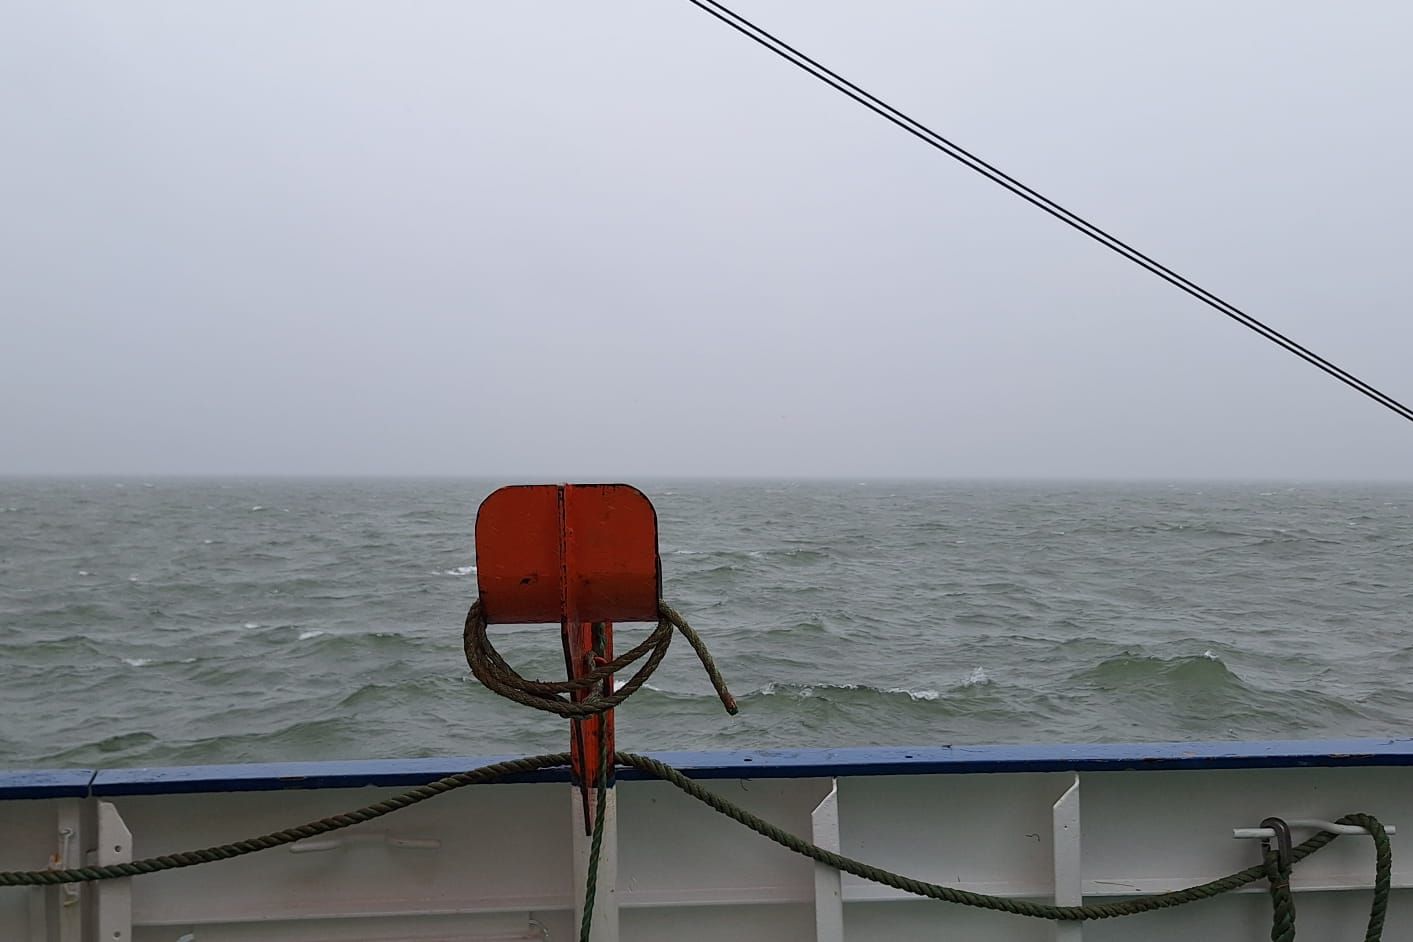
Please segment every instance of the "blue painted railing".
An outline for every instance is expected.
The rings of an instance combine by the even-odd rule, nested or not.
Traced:
[[[1130,744],[934,746],[750,752],[662,752],[650,754],[697,779],[798,778],[849,776],[1074,771],[1078,772],[1198,769],[1231,769],[1413,765],[1413,739]],[[121,769],[0,772],[0,800],[359,787],[409,787],[510,757],[339,761]],[[568,770],[555,769],[504,779],[508,782],[567,782]],[[618,773],[621,781],[645,778],[640,772],[629,768]]]

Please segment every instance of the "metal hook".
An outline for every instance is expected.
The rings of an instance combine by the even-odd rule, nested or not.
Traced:
[[[1282,873],[1288,873],[1293,863],[1292,854],[1292,841],[1290,828],[1286,821],[1277,817],[1268,817],[1261,822],[1260,827],[1269,828],[1274,832],[1277,845],[1278,866]],[[1270,850],[1270,839],[1262,838],[1262,844],[1263,850]]]

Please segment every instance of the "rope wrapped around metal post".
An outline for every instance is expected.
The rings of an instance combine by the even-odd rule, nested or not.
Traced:
[[[580,942],[587,942],[590,938],[597,889],[598,871],[604,834],[608,773],[610,765],[607,749],[607,738],[600,737],[600,772],[597,784],[597,806],[592,835],[591,853],[587,868],[583,910],[580,928]]]
[[[481,602],[478,598],[470,608],[466,617],[463,639],[466,660],[474,676],[490,690],[517,703],[572,719],[600,715],[622,704],[646,682],[664,659],[675,632],[680,632],[692,647],[728,713],[736,715],[738,708],[702,639],[680,614],[665,602],[659,602],[659,620],[655,629],[638,645],[576,679],[560,681],[528,680],[508,664],[490,641],[487,622]],[[632,665],[646,655],[647,659],[634,675],[613,693],[603,694],[601,684],[602,680]],[[570,700],[568,694],[588,690],[590,695],[579,701]]]
[[[1278,851],[1267,849],[1263,853],[1264,859],[1263,863],[1270,886],[1273,908],[1273,920],[1270,938],[1274,942],[1292,942],[1295,938],[1295,912],[1293,895],[1290,886],[1291,875],[1288,863],[1283,864]]]
[[[1290,886],[1293,848],[1290,827],[1282,818],[1269,817],[1261,822],[1261,827],[1271,829],[1275,836],[1275,846],[1268,840],[1262,841],[1263,859],[1269,882],[1273,908],[1273,919],[1270,937],[1273,942],[1295,942],[1295,905]]]

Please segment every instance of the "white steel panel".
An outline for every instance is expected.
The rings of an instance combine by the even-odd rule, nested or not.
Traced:
[[[841,834],[846,855],[919,879],[991,893],[1049,898],[1053,892],[1052,804],[1073,782],[1072,773],[1023,773],[1015,774],[896,776],[839,779]],[[845,900],[882,900],[908,898],[904,894],[846,875],[844,881]]]
[[[624,909],[621,913],[623,942],[807,942],[814,938],[813,904],[807,901],[775,905],[736,907],[720,906]],[[555,942],[560,942],[562,937],[554,936]]]
[[[572,840],[563,784],[471,786],[337,834],[350,839],[328,852],[295,854],[281,848],[227,861],[147,876],[136,882],[133,916],[142,925],[178,926],[321,919],[326,917],[493,912],[521,913],[571,907]],[[147,856],[221,843],[280,829],[368,804],[395,792],[387,789],[334,790],[162,796],[120,799],[122,810],[135,834],[139,855]],[[440,840],[440,848],[397,846],[400,838]],[[380,833],[392,838],[368,841],[356,839],[360,833]]]
[[[1272,905],[1267,891],[1256,894],[1226,895],[1209,900],[1138,916],[1085,922],[1086,942],[1132,942],[1136,937],[1146,942],[1255,942],[1271,938]],[[1297,942],[1363,942],[1371,894],[1366,892],[1305,895],[1295,898]],[[1409,942],[1413,937],[1413,896],[1396,893],[1390,904],[1389,917],[1383,936],[1384,942]]]
[[[551,937],[545,928],[521,914],[488,914],[479,916],[450,916],[419,918],[393,917],[307,920],[288,923],[236,924],[178,927],[157,926],[135,927],[135,942],[541,942],[571,938],[566,927]]]
[[[1049,922],[912,897],[902,901],[857,903],[847,906],[845,914],[846,938],[854,942],[1000,942],[1052,942],[1054,934],[1053,924]]]
[[[620,901],[622,909],[649,906],[791,902],[812,906],[814,894],[814,863],[766,840],[663,782],[621,782],[618,786]],[[832,787],[829,779],[712,780],[703,784],[738,804],[797,835],[810,835],[812,811]],[[742,909],[742,919],[769,918],[753,915],[759,906]]]
[[[1166,890],[1202,882],[1260,862],[1259,842],[1231,839],[1232,828],[1253,826],[1269,815],[1287,818],[1336,818],[1348,812],[1365,812],[1393,824],[1413,820],[1413,770],[1397,768],[1294,768],[1229,771],[1176,771],[1157,773],[1087,773],[1082,776],[1085,811],[1084,834],[1085,892],[1118,895]],[[1373,875],[1373,847],[1369,837],[1344,836],[1295,867],[1293,889],[1369,886]],[[1413,877],[1413,858],[1399,851],[1399,837],[1394,839],[1394,884],[1406,886]],[[1310,836],[1308,831],[1295,833],[1296,842]]]

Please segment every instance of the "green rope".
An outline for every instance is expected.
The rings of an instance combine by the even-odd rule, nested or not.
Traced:
[[[1209,882],[1180,890],[1112,902],[1073,906],[1060,906],[972,892],[917,880],[829,851],[779,828],[710,791],[663,762],[638,754],[617,752],[614,761],[663,780],[773,842],[840,871],[923,897],[1027,917],[1066,921],[1114,918],[1157,910],[1213,897],[1271,876],[1266,861]],[[334,816],[248,840],[193,851],[104,866],[57,870],[0,872],[0,886],[42,886],[130,877],[242,856],[368,821],[464,786],[494,781],[508,776],[568,765],[569,754],[559,753],[502,762],[450,776],[346,814]],[[1376,877],[1366,942],[1377,942],[1381,937],[1391,890],[1392,859],[1388,837],[1382,825],[1371,815],[1350,814],[1335,822],[1367,828],[1376,847]],[[1291,861],[1298,862],[1332,842],[1338,835],[1322,831],[1292,849]],[[605,803],[601,796],[595,829],[596,842],[601,839]],[[590,873],[596,871],[597,851],[592,851]],[[585,911],[592,912],[592,897],[587,897]]]
[[[1270,891],[1273,907],[1273,920],[1270,938],[1274,942],[1295,942],[1295,912],[1293,895],[1290,886],[1291,872],[1287,863],[1283,865],[1280,854],[1275,850],[1268,848],[1264,851],[1263,865],[1270,883]]]
[[[580,942],[589,942],[596,896],[598,870],[604,832],[608,784],[610,769],[608,745],[610,733],[607,727],[611,718],[600,719],[599,740],[599,775],[597,785],[597,803],[585,884],[584,901],[581,917]],[[606,649],[606,634],[599,630],[602,626],[596,624],[594,653],[602,659]],[[601,695],[608,695],[611,679],[604,678],[597,692]],[[576,726],[583,721],[575,721]]]
[[[607,801],[607,785],[609,768],[606,735],[600,735],[600,774],[597,789],[597,803],[586,879],[584,900],[580,931],[580,942],[589,942],[593,911],[595,905],[598,870],[604,832],[605,812]]]
[[[1373,838],[1376,850],[1376,871],[1373,902],[1364,942],[1379,942],[1382,936],[1391,889],[1392,871],[1392,858],[1390,842],[1384,827],[1377,819],[1368,814],[1349,814],[1337,822],[1352,824],[1366,829]]]
[[[616,760],[662,779],[764,837],[788,849],[846,873],[918,896],[1027,917],[1064,921],[1103,919],[1138,914],[1210,898],[1249,884],[1267,875],[1265,862],[1203,884],[1171,892],[1136,897],[1118,902],[1071,906],[1059,906],[972,892],[917,880],[825,850],[762,819],[704,788],[668,765],[645,756],[619,752]],[[1385,832],[1370,815],[1354,814],[1340,818],[1336,823],[1368,826],[1377,848],[1375,894],[1367,942],[1378,942],[1391,884],[1391,854]],[[1338,835],[1322,831],[1292,849],[1292,862],[1298,862],[1333,841]]]
[[[468,610],[463,633],[463,648],[468,665],[476,678],[490,690],[519,704],[572,719],[600,715],[623,703],[645,683],[664,659],[675,633],[681,633],[692,647],[727,712],[734,716],[739,710],[702,639],[680,614],[664,601],[659,601],[659,621],[654,630],[641,642],[621,655],[575,678],[563,681],[544,681],[525,678],[506,662],[490,641],[487,620],[479,597]],[[645,656],[648,660],[614,693],[602,693],[600,682],[636,662]],[[570,699],[569,694],[588,692],[582,699]]]
[[[468,785],[488,783],[513,775],[566,766],[570,760],[569,753],[557,753],[499,762],[470,771],[452,775],[356,810],[250,839],[203,849],[109,865],[57,870],[20,871],[0,871],[0,886],[37,886],[96,881],[136,876],[229,859],[288,844],[369,821]]]

